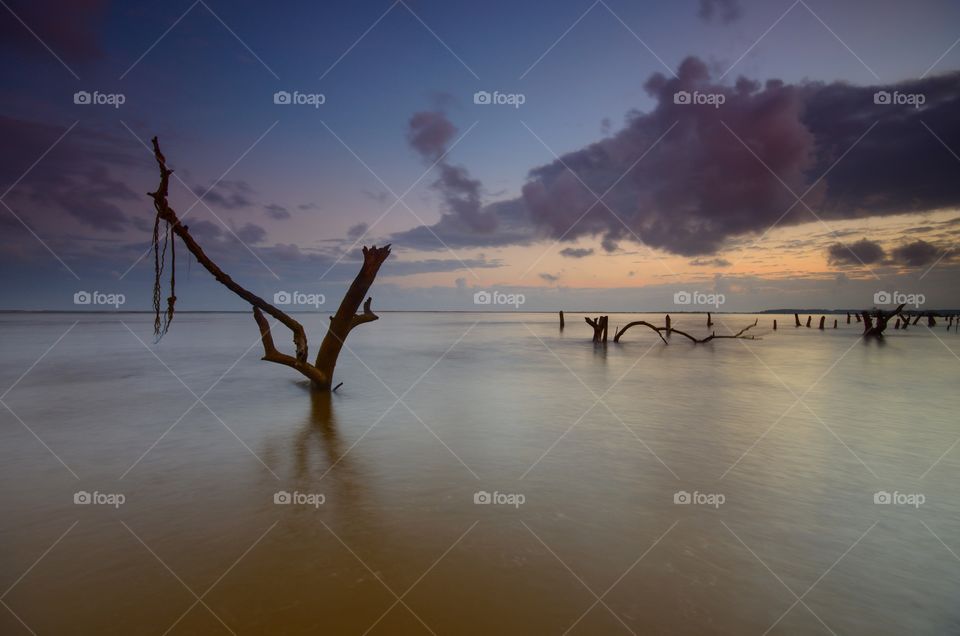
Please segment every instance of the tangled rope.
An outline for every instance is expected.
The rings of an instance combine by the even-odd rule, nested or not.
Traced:
[[[155,273],[153,295],[153,304],[155,316],[154,325],[154,333],[158,341],[166,334],[173,319],[176,299],[175,292],[175,237],[171,236],[172,228],[171,223],[162,220],[159,211],[155,218],[152,239],[155,267]],[[166,265],[166,255],[169,244],[170,254],[170,293],[167,299],[167,306],[165,312],[161,312],[162,285],[161,278]],[[164,221],[164,227],[162,245],[160,239],[160,222]]]

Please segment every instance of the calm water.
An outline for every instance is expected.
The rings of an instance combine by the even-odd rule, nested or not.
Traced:
[[[884,344],[858,342],[858,324],[825,331],[792,328],[792,317],[760,318],[756,341],[724,340],[696,347],[676,335],[666,347],[646,328],[634,328],[619,345],[593,346],[581,315],[570,314],[563,334],[552,314],[389,314],[353,333],[337,369],[342,388],[330,399],[311,398],[292,370],[260,361],[256,326],[249,315],[179,315],[163,343],[152,347],[150,317],[143,315],[0,315],[0,391],[11,385],[77,320],[77,324],[4,396],[0,414],[0,589],[0,634],[54,634],[335,634],[464,634],[769,633],[960,634],[960,446],[959,337],[941,326],[890,332]],[[124,496],[121,506],[74,504],[77,491]],[[324,497],[322,505],[273,503],[277,491]],[[315,352],[327,317],[302,316]],[[674,325],[704,334],[703,316],[679,316]],[[487,491],[520,505],[473,503],[477,491]],[[924,503],[875,505],[876,491],[896,492],[899,500]],[[717,327],[740,329],[754,317],[720,316]],[[714,503],[674,504],[680,490]],[[636,317],[613,314],[611,327]]]

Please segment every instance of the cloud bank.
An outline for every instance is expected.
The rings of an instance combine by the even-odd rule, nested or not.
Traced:
[[[675,78],[655,73],[644,86],[656,104],[649,112],[630,112],[623,130],[530,171],[520,198],[478,208],[478,183],[466,178],[465,170],[455,179],[443,171],[437,185],[447,198],[448,212],[430,230],[420,227],[394,236],[395,242],[423,249],[442,249],[434,233],[450,247],[521,245],[537,240],[575,241],[581,238],[599,238],[608,252],[622,242],[642,243],[676,254],[692,257],[716,254],[731,238],[761,234],[774,225],[788,226],[816,221],[926,212],[960,206],[960,179],[956,179],[956,161],[944,147],[960,147],[960,72],[892,85],[859,87],[843,83],[805,82],[791,85],[774,79],[762,83],[741,77],[731,85],[717,82],[704,62],[692,56],[683,61]],[[411,144],[426,158],[440,156],[456,129],[439,113],[418,113],[411,121]],[[894,95],[924,95],[921,107],[875,100],[878,90]],[[691,95],[691,101],[711,99],[714,103],[685,103],[677,95]]]

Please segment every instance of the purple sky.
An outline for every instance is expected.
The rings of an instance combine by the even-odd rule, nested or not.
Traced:
[[[870,307],[879,291],[923,294],[928,308],[960,307],[960,211],[960,6],[953,2],[683,0],[676,2],[596,1],[449,3],[421,0],[327,3],[179,2],[17,1],[0,10],[3,153],[0,163],[0,309],[73,309],[76,292],[124,293],[126,310],[150,308],[152,258],[145,258],[154,219],[148,193],[158,180],[146,143],[157,134],[175,174],[170,200],[208,252],[239,281],[266,297],[285,290],[337,296],[356,271],[359,246],[392,242],[395,249],[373,291],[380,309],[475,309],[474,294],[481,290],[523,293],[529,310],[650,310],[703,308],[675,306],[676,292],[723,293],[726,311],[787,307]],[[243,309],[242,303],[183,258],[178,273],[180,309]]]

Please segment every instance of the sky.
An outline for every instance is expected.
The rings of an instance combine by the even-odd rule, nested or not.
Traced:
[[[331,311],[358,269],[362,245],[394,245],[372,291],[376,310],[750,311],[777,308],[868,308],[899,293],[921,299],[924,309],[960,308],[960,5],[953,1],[699,0],[660,1],[592,0],[449,2],[426,0],[262,3],[214,0],[155,2],[92,0],[4,0],[0,9],[0,126],[5,147],[0,159],[0,309],[150,309],[153,275],[151,192],[160,178],[148,144],[155,135],[173,169],[170,202],[208,254],[240,283],[268,299],[288,293],[298,311]],[[241,310],[245,305],[179,251],[177,291],[179,310]]]

